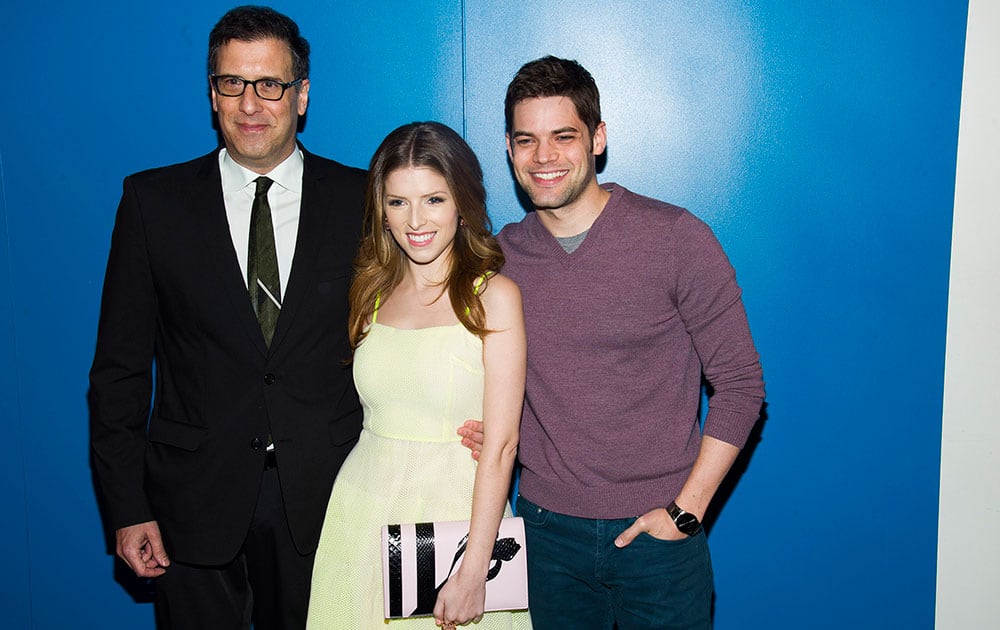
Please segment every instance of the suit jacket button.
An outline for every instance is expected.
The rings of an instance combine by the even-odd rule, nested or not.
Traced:
[[[255,438],[250,442],[250,446],[252,450],[256,451],[261,449],[263,445],[263,441],[259,438]]]
[[[264,384],[267,385],[272,385],[275,381],[276,380],[275,376],[271,373],[268,373],[264,375]]]

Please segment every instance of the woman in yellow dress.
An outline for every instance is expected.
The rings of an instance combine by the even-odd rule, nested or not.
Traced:
[[[364,407],[364,427],[359,441],[338,474],[330,500],[314,565],[308,628],[449,628],[474,621],[480,629],[531,628],[527,611],[484,613],[485,585],[500,519],[511,512],[507,499],[516,452],[525,375],[526,341],[519,288],[499,272],[504,260],[487,217],[481,167],[471,149],[454,131],[436,122],[406,124],[388,135],[370,161],[365,226],[351,290],[350,336],[354,350],[354,379]],[[384,620],[380,543],[381,527],[388,524],[472,519],[462,564],[440,590],[432,617]],[[483,443],[477,464],[462,445],[456,430],[469,419],[483,418]]]

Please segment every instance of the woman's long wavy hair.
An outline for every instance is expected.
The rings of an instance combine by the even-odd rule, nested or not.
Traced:
[[[477,279],[501,269],[505,258],[492,232],[492,225],[486,210],[486,194],[481,166],[473,151],[459,135],[448,127],[436,122],[414,122],[395,129],[384,139],[371,160],[367,185],[363,234],[358,254],[354,262],[355,275],[349,293],[350,308],[349,333],[352,349],[356,349],[364,338],[378,295],[384,301],[403,279],[408,258],[385,228],[385,182],[390,173],[402,168],[420,167],[433,169],[446,180],[458,208],[459,222],[450,257],[450,270],[442,285],[442,292],[447,291],[455,314],[466,329],[482,338],[487,334],[485,310],[478,295],[485,289],[485,283],[476,288]]]

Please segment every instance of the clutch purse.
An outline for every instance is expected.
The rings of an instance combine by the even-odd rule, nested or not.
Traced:
[[[439,591],[460,565],[465,552],[469,529],[469,521],[442,522],[388,525],[382,527],[381,542],[385,618],[394,618],[432,615]],[[526,551],[523,519],[519,517],[502,518],[494,547],[486,583],[485,611],[512,610],[526,609],[528,605]]]

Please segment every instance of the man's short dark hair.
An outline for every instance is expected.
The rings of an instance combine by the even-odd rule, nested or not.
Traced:
[[[209,37],[208,71],[214,75],[219,49],[232,40],[251,42],[267,39],[275,39],[286,43],[292,56],[293,80],[308,78],[310,46],[306,39],[300,35],[298,25],[290,18],[268,7],[247,5],[234,8],[226,13],[213,28]]]
[[[517,104],[526,99],[556,96],[569,97],[574,104],[578,115],[587,126],[592,138],[601,119],[599,90],[591,74],[576,61],[563,59],[551,55],[523,64],[507,88],[505,106],[506,132],[512,133],[514,108]]]

